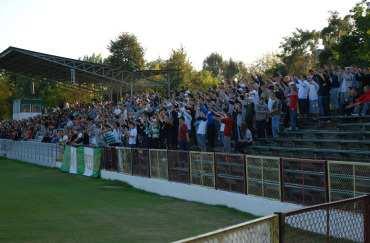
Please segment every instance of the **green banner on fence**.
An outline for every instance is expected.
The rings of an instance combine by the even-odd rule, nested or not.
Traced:
[[[62,171],[67,172],[74,174],[78,174],[86,176],[97,177],[100,175],[101,148],[77,147],[79,148],[69,146],[65,146],[63,162],[61,168]]]

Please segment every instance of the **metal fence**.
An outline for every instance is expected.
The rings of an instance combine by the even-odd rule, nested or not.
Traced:
[[[101,165],[104,169],[112,171],[119,171],[118,168],[118,151],[116,148],[112,147],[105,147],[102,151],[102,161]]]
[[[285,213],[280,214],[280,242],[288,243],[305,242],[313,242],[317,243],[324,242],[370,242],[369,222],[370,216],[370,197],[369,195],[361,197],[317,205]]]
[[[129,148],[117,147],[118,165],[117,164],[118,172],[126,174],[132,174],[132,166],[134,158],[134,150],[131,148]]]
[[[214,159],[214,153],[208,152],[199,152],[191,151],[190,154],[190,179],[192,184],[195,184],[210,187],[215,187],[215,182]]]
[[[188,184],[195,184],[228,191],[265,197],[283,201],[306,205],[310,205],[349,198],[370,193],[370,164],[365,163],[298,159],[236,154],[188,151],[133,148],[104,148],[102,168],[126,174],[165,179]]]
[[[150,177],[157,178],[168,179],[168,161],[167,150],[155,149],[150,149],[149,151],[150,165]]]
[[[140,148],[107,147],[103,149],[101,168],[126,174],[165,179],[183,183],[200,185],[223,190],[266,197],[288,202],[309,205],[350,198],[370,193],[370,164],[358,162],[328,161],[270,157],[220,153],[171,150],[144,149]],[[14,141],[0,138],[0,156],[45,166],[55,167],[57,163],[63,161],[63,145],[42,143],[33,141]],[[79,159],[70,161],[71,170],[77,172]],[[84,155],[73,150],[78,158]]]
[[[247,194],[251,194],[259,196],[267,197],[275,199],[281,199],[280,166],[280,158],[273,157],[251,156],[246,156],[246,167],[247,187]]]
[[[358,196],[370,193],[370,164],[368,163],[353,162],[335,161],[328,161],[329,189],[329,193],[330,201],[332,201],[355,197]]]
[[[176,243],[210,243],[233,242],[248,242],[253,243],[257,242],[270,243],[310,243],[314,242],[316,243],[359,242],[370,243],[370,195],[367,195],[354,198],[312,206],[284,213],[279,212],[272,215],[221,229],[197,236],[178,241]]]
[[[278,233],[279,225],[279,220],[277,215],[272,215],[270,216],[264,217],[254,220],[221,229],[201,235],[194,237],[178,241],[175,242],[180,243],[215,243],[228,242],[263,243],[275,243],[279,242],[279,237]]]
[[[245,165],[245,156],[241,154],[216,153],[215,153],[214,157],[215,169],[215,187],[218,189],[242,193],[246,193],[246,188]]]
[[[133,150],[133,159],[134,163],[132,163],[132,174],[135,175],[139,176],[150,177],[150,166],[149,153],[149,149],[144,149],[138,148]]]
[[[328,190],[326,161],[301,159],[281,158],[282,176],[282,199],[285,201],[309,205],[327,202],[328,200]]]
[[[16,141],[1,139],[0,142],[0,156],[4,156],[10,159],[20,160],[34,164],[50,167],[55,167],[56,165],[58,151],[59,145],[55,144],[48,143],[44,143],[32,141]]]
[[[168,150],[167,153],[168,158],[168,162],[169,180],[172,181],[184,183],[190,184],[190,159],[189,152],[185,151],[175,150]]]
[[[0,156],[6,156],[7,152],[9,151],[11,146],[14,141],[5,139],[0,139]]]

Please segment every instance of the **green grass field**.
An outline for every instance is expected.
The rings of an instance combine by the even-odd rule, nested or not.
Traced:
[[[40,167],[16,161],[0,158],[0,242],[25,242],[29,243],[44,242],[107,242],[168,242],[188,237],[252,219],[253,216],[229,208],[210,206],[164,197],[138,190],[123,183],[66,174],[54,169]]]

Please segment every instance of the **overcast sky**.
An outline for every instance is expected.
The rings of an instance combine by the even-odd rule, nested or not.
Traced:
[[[0,0],[0,51],[12,46],[73,58],[77,58],[87,54],[100,53],[104,56],[108,55],[107,46],[110,40],[116,38],[120,32],[129,32],[135,34],[145,50],[145,60],[152,60],[159,57],[168,58],[171,49],[183,46],[189,55],[191,61],[197,68],[201,67],[203,59],[212,52],[218,52],[225,57],[250,63],[265,54],[276,52],[283,37],[288,35],[297,27],[305,29],[320,29],[326,24],[329,10],[336,10],[345,15],[359,0],[216,0],[65,0],[55,1],[49,0]]]

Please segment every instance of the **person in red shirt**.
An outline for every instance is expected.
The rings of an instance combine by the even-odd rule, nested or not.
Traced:
[[[220,118],[221,123],[224,124],[224,133],[223,140],[224,152],[231,152],[231,138],[233,133],[234,123],[233,119],[231,118],[231,114],[215,113],[216,117]]]
[[[179,119],[179,123],[178,138],[179,146],[180,150],[187,150],[188,148],[188,144],[190,140],[189,137],[188,129],[185,123],[184,117],[182,117]]]
[[[229,114],[224,118],[223,117],[222,121],[225,125],[224,132],[224,152],[230,152],[231,150],[231,138],[232,136],[234,123],[233,120]]]
[[[293,81],[289,85],[290,91],[288,97],[288,102],[290,121],[290,126],[289,130],[297,130],[297,114],[298,96],[297,89]]]

